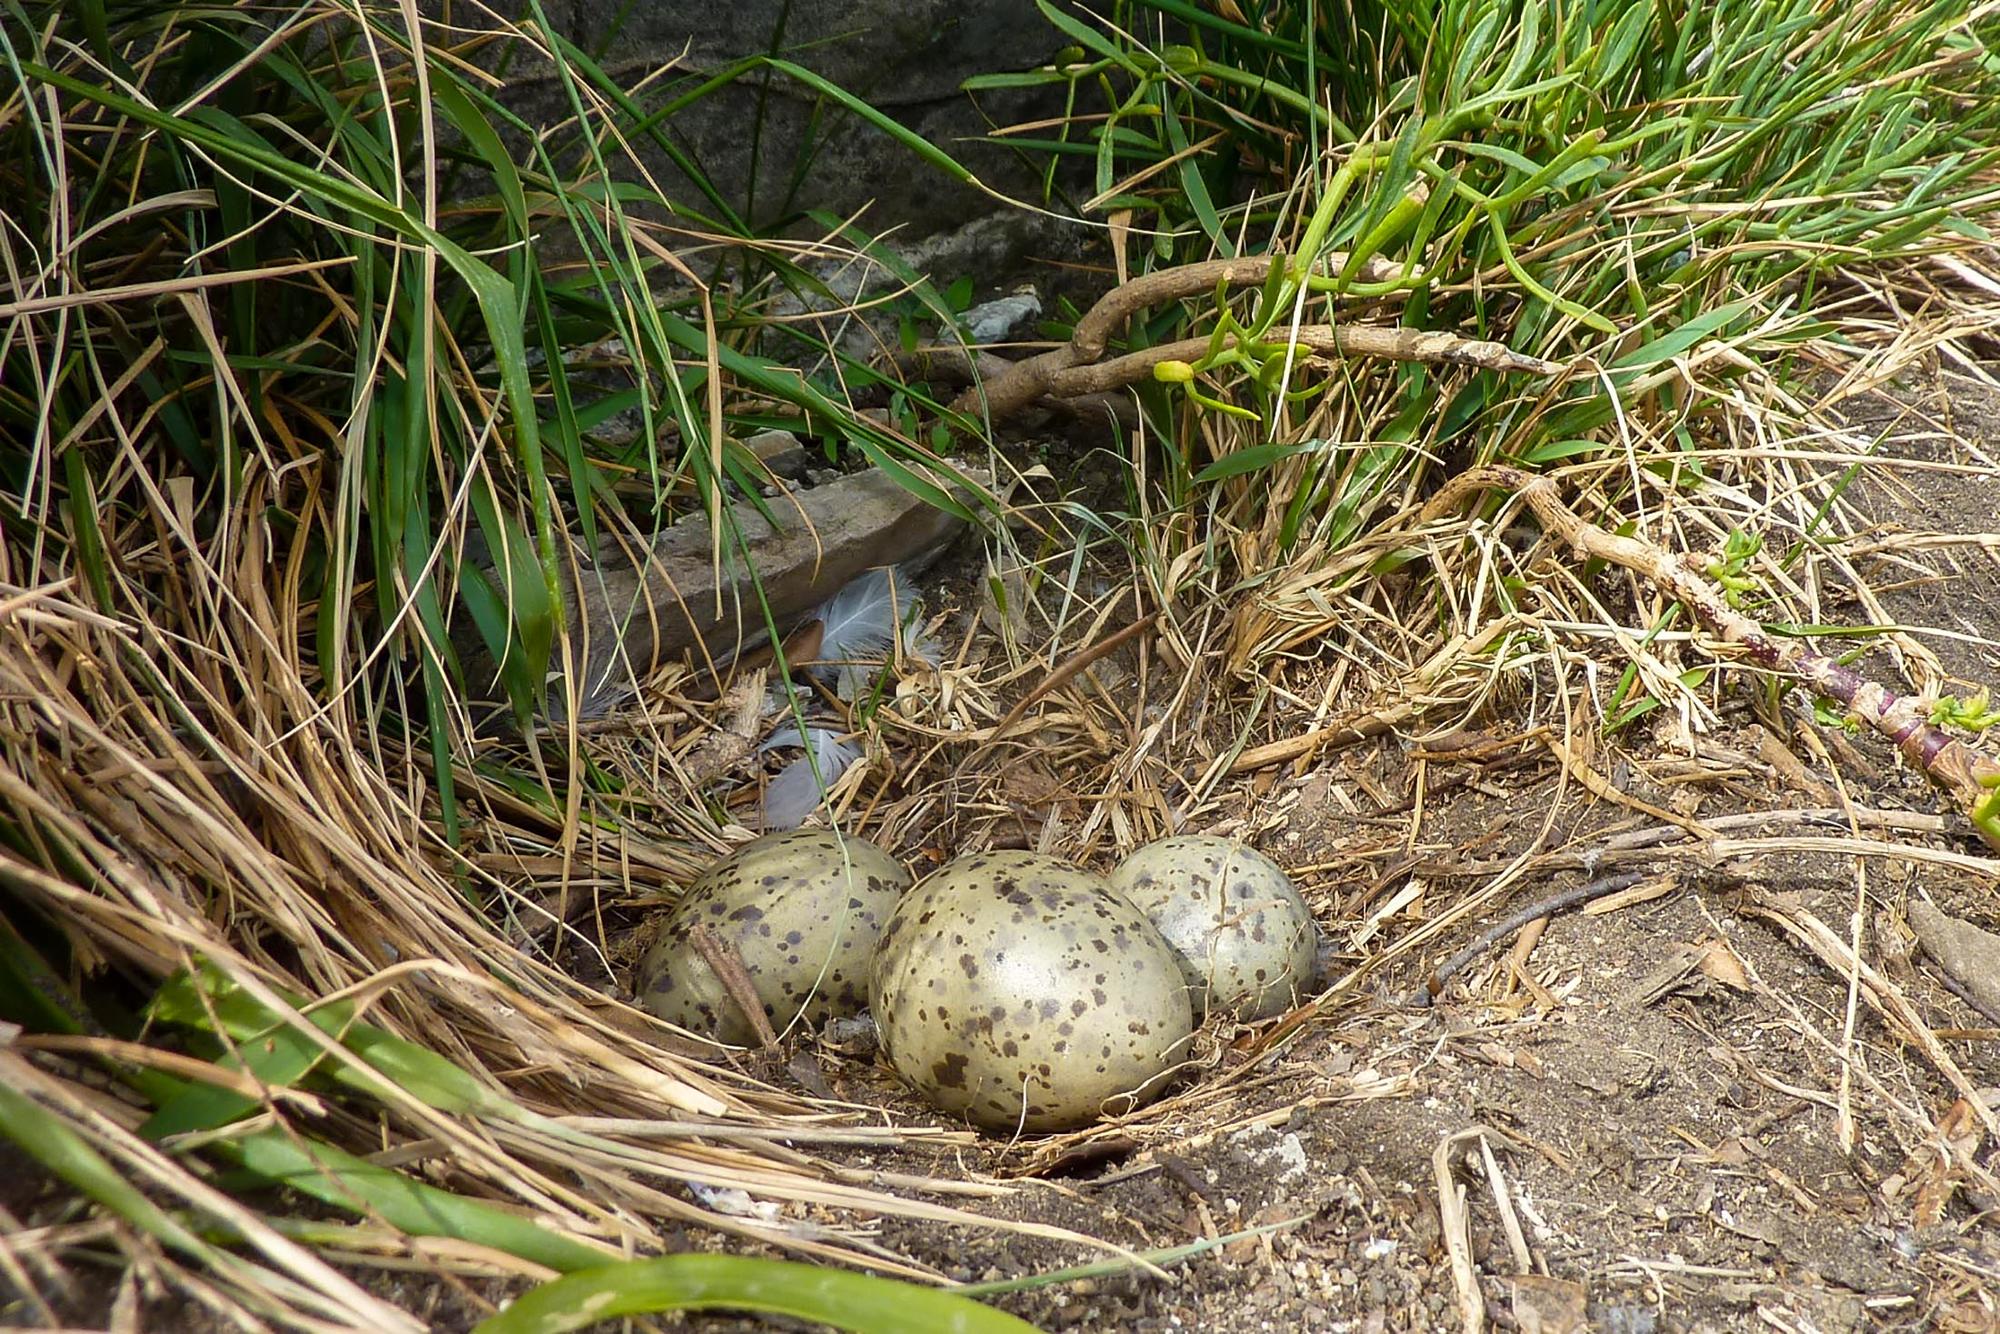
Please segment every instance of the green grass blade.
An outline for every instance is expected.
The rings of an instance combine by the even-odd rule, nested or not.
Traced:
[[[803,86],[814,90],[901,144],[931,166],[964,184],[984,189],[976,176],[950,155],[919,134],[878,110],[866,101],[801,65],[780,58],[760,57],[757,63],[787,75]]]
[[[1066,13],[1047,0],[1036,0],[1036,4],[1046,21],[1078,46],[1117,66],[1133,76],[1140,76],[1144,73],[1137,59],[1088,25]]]
[[[1216,12],[1216,6],[1198,6],[1183,0],[1146,0],[1146,7],[1179,19],[1194,28],[1204,29],[1243,46],[1260,49],[1288,59],[1303,60],[1308,55],[1305,44],[1223,17]]]
[[[286,1087],[302,1078],[326,1054],[303,1034],[213,966],[204,966],[194,974],[180,973],[161,988],[148,1011],[158,1021],[206,1028],[217,1020],[263,1081]],[[313,1025],[345,1046],[379,1075],[440,1112],[515,1120],[529,1116],[516,1102],[491,1089],[440,1054],[357,1020],[352,1002],[317,1005],[303,1014]],[[379,1087],[377,1081],[337,1063],[328,1070],[331,1078],[360,1092],[371,1093]],[[288,1003],[299,1004],[298,998],[283,997]]]
[[[560,1234],[499,1206],[442,1190],[321,1142],[296,1139],[282,1131],[262,1131],[246,1137],[213,1141],[207,1149],[264,1183],[288,1187],[327,1204],[366,1216],[377,1217],[412,1236],[443,1237],[473,1242],[564,1273],[603,1266],[615,1253],[611,1249]]]
[[[1217,211],[1201,169],[1200,156],[1189,152],[1189,141],[1171,101],[1163,95],[1158,104],[1168,143],[1175,154],[1180,155],[1178,170],[1185,201],[1219,255],[1229,259],[1235,256],[1235,246]]]
[[[1194,483],[1204,484],[1253,473],[1262,472],[1281,461],[1304,454],[1327,450],[1328,446],[1325,441],[1306,441],[1295,443],[1274,443],[1251,446],[1234,451],[1211,463],[1194,476]]]
[[[1697,343],[1717,334],[1734,321],[1757,309],[1757,303],[1747,299],[1724,305],[1685,322],[1669,333],[1648,342],[1624,354],[1610,364],[1613,371],[1636,371],[1662,364],[1693,348]]]
[[[15,1143],[51,1173],[108,1211],[164,1244],[206,1263],[218,1258],[213,1248],[152,1202],[59,1116],[5,1082],[0,1080],[0,1135]]]
[[[475,1334],[556,1334],[624,1317],[673,1311],[729,1309],[788,1316],[867,1334],[1032,1334],[1034,1326],[961,1296],[888,1279],[782,1261],[733,1256],[692,1254],[626,1262],[574,1273],[533,1290],[475,1327]]]

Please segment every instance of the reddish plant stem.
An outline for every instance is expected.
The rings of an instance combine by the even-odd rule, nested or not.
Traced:
[[[1775,638],[1753,618],[1730,606],[1715,584],[1682,557],[1639,538],[1615,534],[1580,517],[1561,500],[1553,481],[1504,464],[1473,468],[1453,479],[1424,509],[1425,519],[1454,509],[1472,494],[1495,489],[1512,490],[1526,502],[1546,532],[1563,539],[1579,552],[1639,573],[1692,611],[1710,632],[1740,647],[1744,658],[1760,668],[1796,677],[1817,694],[1838,701],[1867,726],[1896,745],[1914,767],[1955,797],[1970,815],[2000,781],[2000,763],[1930,722],[1926,706],[1914,697],[1897,695],[1838,661],[1802,644]],[[1988,844],[2000,848],[2000,838],[1975,818],[1974,825]]]

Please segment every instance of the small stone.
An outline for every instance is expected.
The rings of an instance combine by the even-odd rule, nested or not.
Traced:
[[[1274,1172],[1276,1182],[1288,1182],[1304,1175],[1309,1167],[1308,1155],[1296,1133],[1277,1134],[1268,1127],[1251,1126],[1230,1136],[1230,1140],[1251,1162]]]
[[[803,479],[807,471],[807,454],[802,444],[792,432],[780,429],[769,429],[744,438],[741,443],[770,470],[779,477],[795,480]]]
[[[966,311],[959,319],[971,342],[984,344],[1004,340],[1024,324],[1040,315],[1043,307],[1039,298],[1032,289],[979,304]]]

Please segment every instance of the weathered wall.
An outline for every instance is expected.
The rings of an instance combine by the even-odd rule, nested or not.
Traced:
[[[1027,0],[565,0],[545,0],[545,11],[570,40],[599,58],[626,87],[674,61],[681,70],[713,71],[744,55],[779,53],[860,96],[948,151],[994,186],[1027,196],[1037,189],[1033,173],[1009,152],[970,142],[988,129],[979,108],[1003,125],[1051,98],[1019,93],[981,94],[978,108],[958,86],[973,73],[1026,69],[1044,62],[1065,43]],[[672,136],[740,209],[753,202],[758,221],[780,217],[787,197],[846,215],[871,204],[866,220],[875,231],[900,222],[917,234],[942,230],[994,208],[978,191],[951,181],[898,144],[783,76],[762,74],[718,92],[674,118]],[[512,77],[504,95],[530,123],[549,123],[567,116],[566,96],[550,78]],[[669,190],[686,185],[662,155],[649,151],[648,162]],[[502,0],[496,9],[525,11],[519,0]],[[795,180],[803,155],[810,155],[803,178]]]

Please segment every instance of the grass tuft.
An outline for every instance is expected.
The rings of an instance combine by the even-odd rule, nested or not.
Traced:
[[[1829,552],[1866,526],[1846,492],[1854,472],[1822,474],[1743,440],[1847,437],[1827,411],[1966,333],[1990,256],[1990,221],[2000,198],[2000,75],[1989,8],[1886,0],[1828,11],[1805,0],[1404,5],[1270,3],[1219,14],[1168,0],[1128,0],[1098,19],[1043,0],[1043,14],[1077,45],[1037,73],[972,80],[973,89],[1038,83],[1065,91],[1071,116],[994,136],[1031,154],[1088,159],[1088,197],[1070,202],[1112,226],[1130,321],[1106,350],[1090,317],[1054,329],[1107,379],[1136,385],[1144,416],[1129,458],[1147,487],[1141,561],[1160,600],[1227,623],[1186,637],[1223,644],[1228,675],[1277,681],[1308,644],[1329,643],[1391,694],[1438,645],[1542,598],[1556,620],[1592,612],[1504,551],[1416,523],[1426,497],[1461,470],[1494,463],[1560,475],[1618,526],[1634,520],[1682,525],[1666,544],[1720,548],[1728,532],[1768,528]],[[1489,367],[1463,355],[1401,361],[1392,330],[1492,344]],[[1679,670],[1646,663],[1644,697],[1708,714]],[[1923,324],[1897,329],[1910,285],[1947,291]],[[1176,279],[1235,264],[1230,280],[1192,293]],[[1714,488],[1731,497],[1725,529],[1702,528]],[[1773,584],[1789,584],[1769,550],[1755,559]],[[1561,370],[1543,381],[1513,373],[1531,360]],[[1423,569],[1412,600],[1381,596]]]

